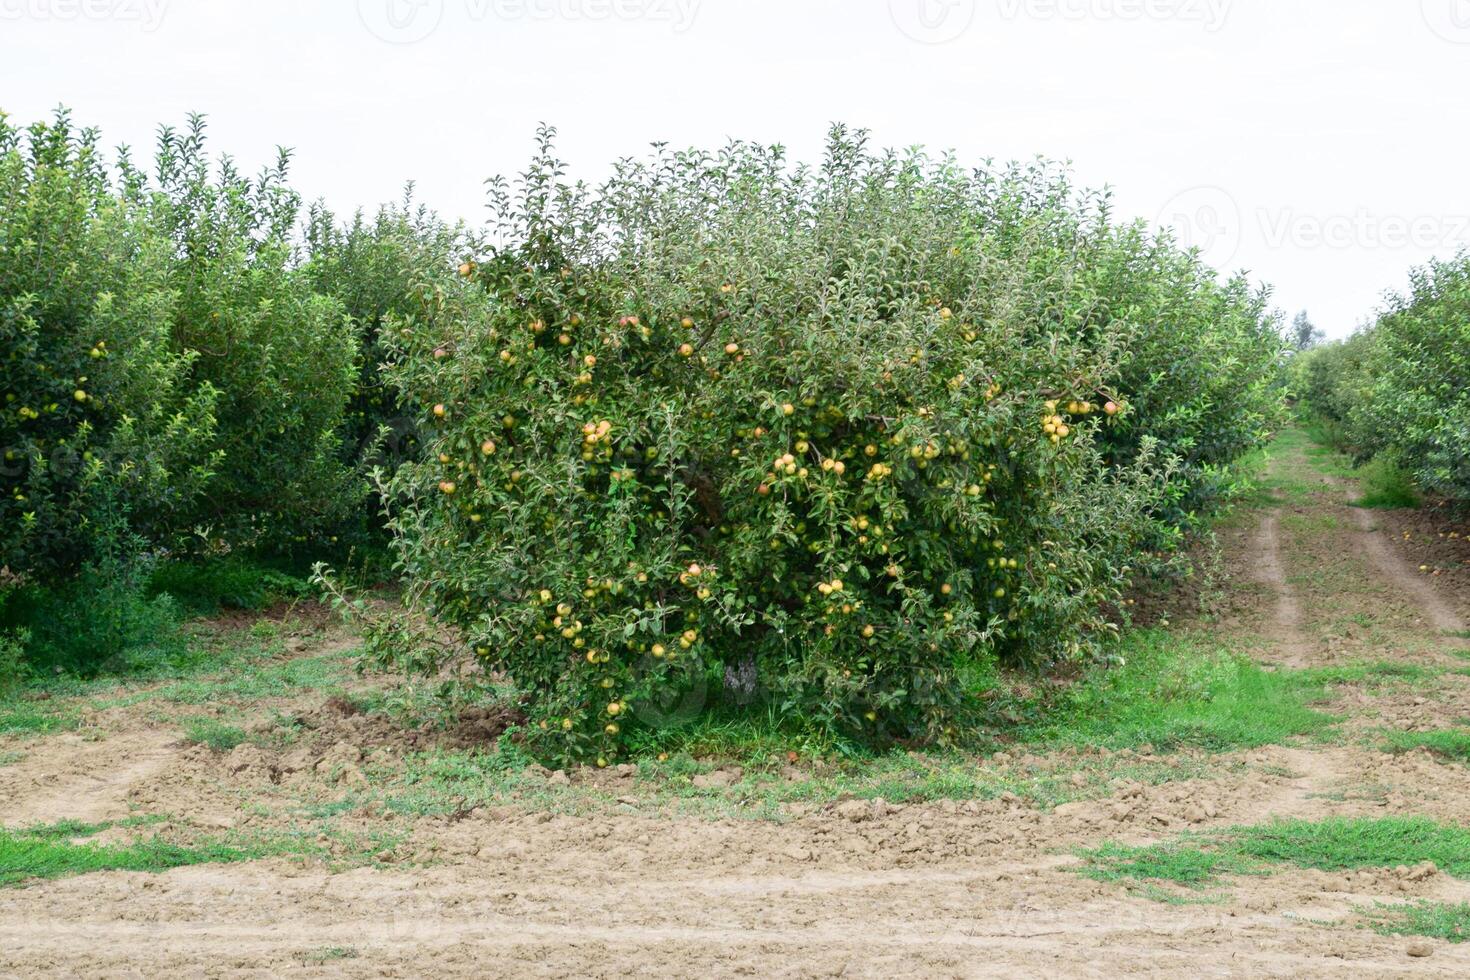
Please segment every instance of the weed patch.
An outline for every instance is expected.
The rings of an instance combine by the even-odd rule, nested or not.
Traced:
[[[1408,474],[1387,459],[1380,457],[1363,466],[1358,473],[1363,494],[1354,504],[1359,507],[1373,509],[1407,509],[1420,507],[1422,501]]]
[[[1320,733],[1336,720],[1308,706],[1326,697],[1325,683],[1309,674],[1285,671],[1269,673],[1249,658],[1202,634],[1154,629],[1135,632],[1119,643],[1120,666],[1094,674],[1070,693],[1066,701],[1051,718],[1026,733],[1027,739],[1053,745],[1080,746],[1099,745],[1114,749],[1151,745],[1159,749],[1195,748],[1219,752],[1278,744],[1297,736]]]
[[[113,870],[149,872],[161,872],[178,867],[208,863],[230,863],[249,860],[263,855],[239,848],[213,843],[189,847],[153,840],[123,845],[96,845],[75,839],[92,835],[106,828],[66,823],[47,827],[18,831],[0,830],[0,887],[13,886],[32,880],[57,878]]]
[[[1380,905],[1364,913],[1368,925],[1380,934],[1431,938],[1454,943],[1470,942],[1470,903],[1462,904],[1421,902],[1405,905]]]
[[[1265,873],[1273,864],[1331,872],[1373,868],[1384,868],[1433,862],[1440,870],[1455,877],[1470,878],[1470,830],[1421,818],[1396,817],[1381,819],[1334,818],[1318,822],[1282,821],[1253,827],[1238,827],[1215,834],[1191,836],[1178,842],[1142,847],[1131,847],[1113,843],[1079,853],[1085,862],[1079,873],[1100,881],[1170,883],[1196,889],[1218,883],[1222,876]]]
[[[247,741],[247,735],[243,730],[212,718],[196,718],[188,721],[185,726],[185,739],[192,744],[203,745],[217,753],[228,752]]]
[[[1447,730],[1427,733],[1393,732],[1387,735],[1387,747],[1392,751],[1403,752],[1424,748],[1438,756],[1456,761],[1470,763],[1470,730]]]
[[[207,561],[173,562],[162,565],[153,572],[149,586],[154,595],[167,594],[188,611],[202,616],[221,609],[262,610],[279,603],[295,601],[308,597],[310,590],[307,578],[289,571],[243,558],[232,558]]]

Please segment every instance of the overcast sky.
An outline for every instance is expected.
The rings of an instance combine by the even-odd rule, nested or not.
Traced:
[[[1415,264],[1470,243],[1470,0],[317,0],[0,0],[0,107],[16,121],[33,122],[63,103],[112,142],[148,148],[158,123],[208,113],[214,146],[255,167],[279,144],[296,148],[296,185],[342,211],[395,198],[405,181],[416,180],[420,199],[449,215],[483,219],[483,179],[523,168],[538,121],[554,123],[574,176],[598,179],[616,157],[639,153],[652,141],[713,147],[732,137],[786,144],[799,158],[815,159],[831,121],[869,128],[880,145],[956,149],[963,159],[1049,157],[1071,160],[1080,183],[1113,186],[1121,213],[1176,225],[1216,263],[1274,285],[1278,306],[1306,310],[1332,335],[1348,333]]]

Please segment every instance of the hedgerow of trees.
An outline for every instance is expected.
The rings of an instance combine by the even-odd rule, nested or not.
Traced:
[[[1336,440],[1363,460],[1379,456],[1405,471],[1420,489],[1436,497],[1459,502],[1470,500],[1470,253],[1452,259],[1433,262],[1412,272],[1408,291],[1389,295],[1375,324],[1345,341],[1322,346],[1299,358],[1293,369],[1295,386],[1306,406],[1330,426]]]

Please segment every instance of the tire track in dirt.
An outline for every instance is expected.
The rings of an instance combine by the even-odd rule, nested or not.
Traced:
[[[184,869],[167,876],[152,890],[143,876],[106,875],[102,890],[117,893],[120,914],[35,919],[10,908],[0,911],[0,967],[21,962],[39,975],[108,974],[148,963],[157,975],[264,976],[303,971],[302,955],[326,949],[351,949],[354,958],[333,964],[332,975],[607,976],[611,975],[914,976],[1236,976],[1330,977],[1350,972],[1384,975],[1405,970],[1402,941],[1361,933],[1329,933],[1297,922],[1302,902],[1322,919],[1348,913],[1359,897],[1347,882],[1306,878],[1244,881],[1249,904],[1230,913],[1208,905],[1152,907],[1142,916],[1135,901],[1101,888],[1068,891],[1066,904],[1048,905],[1057,892],[1030,895],[1018,880],[957,896],[918,880],[870,897],[841,892],[830,905],[800,906],[763,894],[702,908],[651,898],[641,882],[577,879],[565,882],[558,900],[529,910],[514,907],[523,898],[492,875],[476,889],[464,881],[451,893],[431,873],[348,875],[347,883],[318,873],[273,879],[272,868],[230,869]],[[1470,948],[1447,948],[1415,975],[1462,976],[1470,969]],[[136,909],[141,881],[150,907],[146,914]],[[690,867],[685,885],[698,887],[699,869]]]
[[[1272,509],[1263,516],[1253,540],[1255,560],[1253,572],[1258,582],[1270,590],[1274,599],[1265,639],[1271,651],[1272,666],[1293,670],[1307,669],[1316,665],[1313,657],[1314,647],[1302,630],[1305,619],[1301,602],[1289,579],[1283,553],[1279,509]],[[1306,818],[1320,815],[1322,796],[1344,779],[1343,760],[1336,755],[1307,749],[1283,748],[1279,751],[1286,767],[1294,774],[1286,785],[1277,787],[1260,800],[1261,812],[1275,818]]]
[[[1463,632],[1467,625],[1446,600],[1399,554],[1370,511],[1354,505],[1351,497],[1345,502],[1353,513],[1365,551],[1383,578],[1411,597],[1424,615],[1428,624],[1442,635]],[[1343,481],[1333,480],[1333,484],[1341,490],[1344,486]]]
[[[1310,646],[1302,631],[1303,616],[1300,602],[1288,579],[1282,554],[1279,511],[1273,510],[1262,519],[1254,541],[1254,547],[1257,560],[1253,570],[1258,582],[1271,590],[1274,595],[1274,606],[1272,619],[1273,631],[1266,638],[1281,655],[1280,661],[1285,667],[1298,668],[1308,665]]]

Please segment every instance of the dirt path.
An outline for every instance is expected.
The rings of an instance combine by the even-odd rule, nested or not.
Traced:
[[[1286,566],[1281,553],[1281,539],[1278,513],[1272,511],[1263,517],[1254,543],[1257,560],[1255,569],[1257,579],[1275,597],[1271,650],[1284,666],[1297,669],[1311,662],[1309,645],[1302,633],[1303,615],[1295,590],[1288,580]]]
[[[1436,589],[1399,554],[1370,511],[1353,507],[1353,515],[1361,533],[1361,540],[1380,575],[1386,580],[1408,593],[1431,627],[1445,634],[1463,633],[1466,629],[1466,621]]]
[[[612,807],[577,814],[529,797],[445,818],[370,810],[337,813],[344,832],[383,836],[383,866],[337,870],[316,859],[185,867],[162,875],[97,873],[0,891],[0,976],[415,977],[419,976],[1100,977],[1461,977],[1470,975],[1470,945],[1430,944],[1332,925],[1377,902],[1470,901],[1470,882],[1391,869],[1335,874],[1299,871],[1230,880],[1224,899],[1171,905],[1075,874],[1077,848],[1174,840],[1182,832],[1293,818],[1414,814],[1462,822],[1470,799],[1470,773],[1421,753],[1387,754],[1349,735],[1372,729],[1449,727],[1470,716],[1470,678],[1455,677],[1433,692],[1349,689],[1334,709],[1354,715],[1342,738],[1209,757],[1196,777],[1153,783],[1119,777],[1100,798],[1047,809],[1017,798],[895,806],[857,801],[816,802],[780,820],[675,818],[642,805],[632,784]],[[1296,452],[1279,460],[1280,476],[1317,487],[1241,515],[1222,531],[1235,610],[1215,627],[1223,639],[1250,638],[1264,660],[1289,667],[1329,666],[1365,660],[1442,665],[1463,612],[1405,564],[1392,542]],[[68,818],[111,819],[142,808],[186,825],[200,813],[254,827],[295,830],[342,798],[341,785],[373,768],[357,751],[380,743],[367,719],[305,717],[319,748],[312,758],[240,750],[226,757],[179,745],[177,729],[158,730],[141,705],[86,741],[69,734],[13,743],[24,758],[0,769],[0,823],[9,826]]]
[[[15,828],[66,820],[93,823],[127,818],[130,813],[128,802],[129,792],[161,773],[181,747],[178,733],[142,730],[91,742],[71,732],[54,739],[54,750],[35,754],[0,770],[0,825]]]

